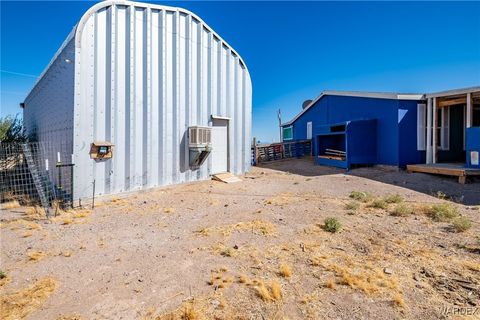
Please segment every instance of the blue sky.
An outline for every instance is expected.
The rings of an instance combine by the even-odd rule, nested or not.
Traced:
[[[281,107],[284,122],[300,111],[303,100],[316,97],[322,90],[350,90],[412,92],[425,92],[480,85],[480,2],[474,2],[233,2],[166,2],[160,3],[187,8],[198,15],[236,49],[248,66],[253,81],[253,135],[265,143],[278,138],[276,110]],[[81,16],[95,2],[1,2],[1,115],[20,113],[18,103],[22,101],[53,55]],[[4,71],[20,73],[25,75],[12,74]]]

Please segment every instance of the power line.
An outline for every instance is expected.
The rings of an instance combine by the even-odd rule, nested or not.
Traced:
[[[27,74],[23,73],[16,72],[0,69],[0,72],[5,73],[17,75],[28,77],[38,78],[38,76],[36,75]]]

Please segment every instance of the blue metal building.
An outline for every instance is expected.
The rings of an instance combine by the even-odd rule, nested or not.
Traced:
[[[462,163],[464,167],[476,167],[468,161],[479,156],[475,153],[480,147],[477,142],[480,138],[475,136],[480,132],[480,87],[476,87],[429,94],[408,94],[335,91],[325,91],[314,100],[304,106],[300,113],[287,123],[282,124],[283,142],[308,139],[312,139],[312,154],[317,164],[336,166],[347,169],[354,165],[382,165],[405,167],[410,164]]]
[[[312,139],[312,152],[319,164],[327,164],[347,168],[352,164],[377,164],[397,166],[404,166],[409,163],[416,163],[423,162],[425,158],[425,151],[417,149],[416,133],[417,123],[417,105],[425,104],[422,95],[403,95],[384,93],[371,93],[326,91],[308,105],[293,119],[283,125],[283,141],[291,140]],[[360,126],[361,122],[370,121],[370,126]],[[342,164],[342,152],[346,153]],[[351,158],[358,158],[351,163]],[[349,138],[348,143],[343,140]],[[324,149],[331,149],[330,153]]]

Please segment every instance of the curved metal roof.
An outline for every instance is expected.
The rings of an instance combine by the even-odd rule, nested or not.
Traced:
[[[80,41],[82,32],[87,21],[90,17],[98,11],[104,8],[115,5],[120,5],[154,9],[160,10],[177,11],[191,16],[198,21],[210,32],[221,41],[221,43],[229,49],[238,57],[241,64],[245,69],[248,75],[250,74],[245,63],[239,54],[220,36],[199,17],[191,11],[182,8],[139,2],[120,0],[106,0],[98,3],[89,8],[82,16],[78,23],[74,27],[43,71],[37,79],[31,90],[29,92],[24,100],[25,102],[35,89],[47,71],[53,63],[62,52],[68,43],[75,37],[75,48],[81,48],[81,41]]]

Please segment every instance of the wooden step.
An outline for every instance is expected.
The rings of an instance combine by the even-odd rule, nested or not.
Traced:
[[[230,183],[241,182],[242,180],[236,176],[229,172],[224,172],[226,173],[221,173],[212,175],[212,179],[218,181],[226,183]]]

